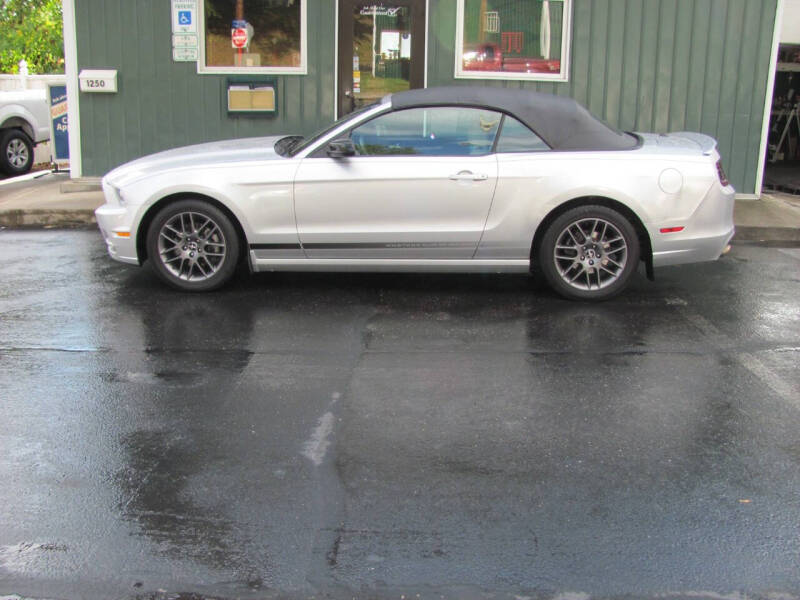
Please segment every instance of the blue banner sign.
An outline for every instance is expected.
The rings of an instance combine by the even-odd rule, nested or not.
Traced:
[[[50,114],[52,123],[51,126],[51,152],[54,163],[69,161],[69,142],[66,85],[48,85],[49,94]]]

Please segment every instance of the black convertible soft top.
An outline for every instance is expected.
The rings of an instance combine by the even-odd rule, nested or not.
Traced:
[[[574,99],[525,90],[484,87],[452,86],[418,89],[391,94],[383,102],[390,101],[393,108],[404,108],[428,106],[457,105],[486,108],[509,113],[525,124],[544,140],[552,149],[577,151],[626,150],[638,147],[639,141],[635,136],[616,131],[595,117]]]

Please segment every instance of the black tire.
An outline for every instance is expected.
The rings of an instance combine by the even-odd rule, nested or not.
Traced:
[[[148,227],[146,242],[148,261],[158,277],[171,286],[182,291],[197,292],[211,291],[224,285],[234,274],[239,259],[240,245],[236,230],[229,217],[222,211],[208,202],[200,199],[185,199],[170,203],[158,212]]]
[[[33,143],[29,136],[23,131],[18,129],[8,129],[0,131],[0,170],[9,175],[13,176],[25,174],[30,171],[33,165],[34,159]]]
[[[625,287],[638,266],[640,255],[640,246],[637,234],[629,220],[617,211],[602,205],[585,205],[568,210],[553,221],[545,232],[538,254],[538,265],[552,289],[568,299],[581,300],[606,300],[620,293]]]

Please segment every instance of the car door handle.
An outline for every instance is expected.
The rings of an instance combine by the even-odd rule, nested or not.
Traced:
[[[470,171],[461,171],[455,174],[451,174],[449,177],[450,180],[459,181],[469,180],[478,181],[483,181],[488,179],[488,175],[481,173],[474,173]]]

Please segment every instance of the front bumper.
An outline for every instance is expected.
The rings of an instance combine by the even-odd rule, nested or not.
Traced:
[[[126,208],[116,205],[107,203],[96,209],[95,214],[97,222],[111,258],[125,263],[139,265],[139,261],[136,248],[135,231],[131,231],[131,221],[129,212]]]

